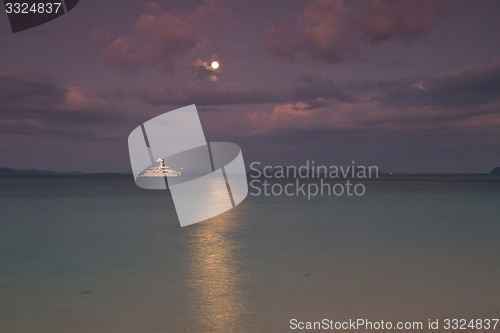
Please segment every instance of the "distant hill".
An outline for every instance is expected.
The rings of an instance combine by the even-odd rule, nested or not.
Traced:
[[[497,167],[491,171],[490,174],[499,175],[500,175],[500,167]]]
[[[16,169],[4,167],[0,167],[0,175],[75,175],[84,174],[81,172],[74,171],[70,172],[60,172],[49,170],[26,169]]]

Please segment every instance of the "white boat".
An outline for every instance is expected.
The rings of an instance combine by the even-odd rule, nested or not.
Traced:
[[[137,177],[177,177],[181,175],[183,171],[177,171],[172,169],[168,166],[165,166],[164,161],[164,160],[160,158],[156,161],[159,162],[159,165],[148,169]]]

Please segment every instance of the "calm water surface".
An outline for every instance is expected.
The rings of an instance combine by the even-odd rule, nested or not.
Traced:
[[[500,311],[500,179],[484,176],[426,176],[368,181],[367,194],[361,198],[316,197],[309,201],[303,197],[249,197],[234,209],[210,220],[184,228],[180,228],[171,198],[166,191],[148,191],[137,188],[130,177],[0,179],[0,332],[122,332],[290,332],[289,319],[308,320],[362,318],[377,320],[422,320],[455,316],[468,318],[498,316]]]

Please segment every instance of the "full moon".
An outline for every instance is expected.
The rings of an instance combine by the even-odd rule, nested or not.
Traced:
[[[211,64],[211,66],[214,70],[218,68],[219,67],[219,63],[217,61],[213,61]]]

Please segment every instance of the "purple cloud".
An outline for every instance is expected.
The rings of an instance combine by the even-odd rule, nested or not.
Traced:
[[[187,55],[193,50],[207,42],[202,32],[208,25],[226,25],[234,22],[230,12],[224,5],[225,0],[208,0],[205,5],[199,6],[192,13],[182,14],[163,10],[159,4],[152,2],[146,2],[147,12],[141,15],[138,21],[132,25],[128,33],[120,36],[102,53],[104,60],[110,65],[128,71],[134,72],[138,69],[144,67],[158,68],[174,76],[176,60]]]
[[[334,63],[342,61],[349,57],[359,55],[359,44],[364,40],[374,44],[393,39],[400,39],[408,41],[430,33],[446,15],[452,12],[456,4],[457,0],[448,0],[436,1],[428,0],[409,2],[403,2],[395,0],[367,0],[359,4],[330,0],[309,0],[302,11],[298,13],[294,22],[280,23],[272,25],[263,31],[263,37],[268,49],[272,54],[280,56],[291,57],[298,53],[304,53],[317,60]]]

